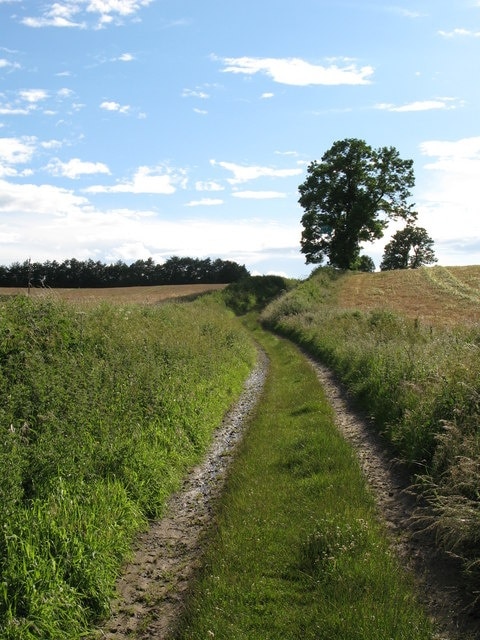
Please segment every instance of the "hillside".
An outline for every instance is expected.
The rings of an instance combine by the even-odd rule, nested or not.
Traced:
[[[362,310],[389,309],[429,325],[455,326],[459,324],[470,325],[480,322],[480,265],[460,267],[443,267],[439,266],[414,270],[401,270],[372,273],[351,273],[337,281],[337,302],[341,308]]]

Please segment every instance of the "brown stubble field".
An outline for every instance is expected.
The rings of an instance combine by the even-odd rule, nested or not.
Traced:
[[[339,287],[337,301],[340,308],[365,310],[388,309],[419,321],[425,325],[440,325],[444,326],[473,325],[480,323],[480,265],[460,267],[432,267],[415,270],[402,270],[371,273],[356,273],[342,279]]]
[[[0,287],[0,297],[9,295],[24,294],[34,297],[49,298],[80,303],[97,303],[103,301],[118,304],[127,304],[136,303],[153,305],[169,300],[193,297],[205,293],[226,288],[226,284],[187,284],[182,285],[137,286],[127,287],[97,288],[31,288],[29,293],[26,287],[20,288],[12,288]]]

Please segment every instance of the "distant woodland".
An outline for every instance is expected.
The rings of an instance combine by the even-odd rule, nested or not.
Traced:
[[[0,286],[7,287],[87,288],[174,284],[225,284],[238,281],[249,274],[245,266],[232,261],[190,258],[173,256],[161,264],[155,263],[151,257],[146,260],[138,260],[129,265],[121,261],[109,265],[92,259],[81,261],[74,258],[61,262],[51,261],[40,263],[27,260],[22,263],[16,262],[7,267],[0,265]]]

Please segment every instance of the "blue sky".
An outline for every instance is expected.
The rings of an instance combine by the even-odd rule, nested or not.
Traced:
[[[350,137],[361,138],[373,147],[396,146],[402,158],[413,158],[416,181],[412,199],[419,213],[419,223],[432,235],[440,265],[480,264],[479,184],[480,174],[480,0],[241,0],[0,0],[0,264],[72,258],[130,262],[151,256],[159,264],[173,255],[218,258],[243,263],[253,273],[278,273],[305,278],[312,270],[300,252],[301,218],[298,189],[312,160],[318,160],[334,141]],[[391,225],[383,240],[366,246],[364,251],[379,265],[385,244],[397,227]]]

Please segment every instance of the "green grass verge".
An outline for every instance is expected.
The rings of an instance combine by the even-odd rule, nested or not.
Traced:
[[[314,640],[425,640],[432,637],[431,624],[415,601],[409,578],[403,573],[388,546],[384,528],[377,520],[373,498],[367,488],[352,450],[335,428],[333,414],[311,367],[295,346],[275,336],[256,329],[256,336],[267,351],[271,364],[264,393],[236,459],[220,509],[206,561],[175,640],[204,640],[208,638],[227,640]]]
[[[227,309],[212,298],[184,304],[166,304],[158,307],[102,305],[83,309],[49,300],[16,297],[0,304],[0,639],[5,640],[71,640],[83,637],[91,624],[107,613],[119,570],[130,550],[134,534],[146,525],[147,519],[160,516],[169,495],[176,489],[188,468],[201,458],[229,406],[238,396],[255,359],[255,349],[246,331]]]
[[[353,276],[319,269],[311,278],[267,306],[261,317],[266,326],[293,340],[333,369],[368,415],[374,418],[376,427],[394,446],[398,456],[410,465],[413,482],[420,486],[431,507],[421,513],[424,521],[434,528],[438,545],[462,559],[473,606],[480,612],[480,427],[480,332],[478,326],[430,327],[386,309],[364,311],[339,309],[336,297],[344,279]],[[438,266],[428,274],[445,274]]]

